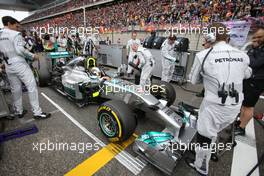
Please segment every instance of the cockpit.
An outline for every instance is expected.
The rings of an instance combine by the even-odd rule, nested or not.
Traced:
[[[95,77],[100,78],[104,76],[105,76],[104,72],[100,69],[97,67],[96,60],[95,58],[91,57],[86,58],[82,57],[77,57],[69,62],[66,66],[70,67],[71,68],[76,70],[85,72],[91,77]]]

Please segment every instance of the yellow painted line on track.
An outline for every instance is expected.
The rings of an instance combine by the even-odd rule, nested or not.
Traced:
[[[65,176],[89,176],[94,174],[104,166],[110,161],[118,154],[131,144],[133,143],[137,136],[138,135],[134,134],[129,139],[121,143],[111,143],[104,147],[89,158],[83,162],[67,173],[66,172]]]

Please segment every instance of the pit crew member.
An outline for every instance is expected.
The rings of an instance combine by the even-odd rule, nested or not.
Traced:
[[[128,56],[128,63],[129,63],[133,61],[133,57],[135,56],[135,52],[131,49],[132,45],[135,44],[139,45],[141,44],[139,39],[137,39],[137,33],[135,32],[133,32],[131,36],[131,38],[127,43],[127,47],[126,45]],[[133,71],[133,67],[132,67],[129,65],[128,64],[127,73],[129,77],[131,75]]]
[[[151,82],[150,77],[151,79],[153,69],[155,65],[155,61],[150,51],[147,49],[141,46],[140,44],[134,43],[131,47],[132,50],[135,54],[133,58],[133,61],[128,64],[135,66],[134,67],[139,69],[141,73],[140,78],[140,85],[143,87],[152,85],[151,84]]]
[[[174,49],[177,44],[176,37],[177,36],[170,36],[169,38],[164,41],[161,47],[161,53],[163,57],[162,60],[162,76],[161,80],[166,82],[170,82],[172,78],[175,67],[175,64],[179,62],[177,58],[177,54]]]
[[[17,32],[17,26],[19,23],[17,20],[9,16],[5,16],[1,18],[4,25],[4,29],[0,31],[0,51],[4,54],[5,66],[6,72],[10,83],[14,106],[15,115],[20,118],[24,116],[26,112],[23,108],[22,103],[22,89],[21,80],[27,88],[30,102],[34,116],[34,118],[38,119],[42,119],[50,117],[50,114],[44,113],[41,109],[39,105],[38,94],[36,83],[32,72],[30,68],[25,59],[25,57],[35,60],[39,59],[37,55],[33,54],[24,48],[25,42],[20,32]]]
[[[222,23],[215,23],[208,27],[215,34],[216,42],[213,47],[204,50],[196,54],[195,60],[189,76],[191,83],[195,84],[203,82],[205,90],[205,96],[200,107],[197,125],[197,143],[200,145],[195,148],[196,153],[195,160],[191,160],[190,158],[186,159],[187,164],[201,175],[208,175],[209,166],[209,162],[211,155],[211,145],[215,140],[219,132],[235,121],[235,119],[240,110],[243,99],[243,79],[250,78],[252,70],[249,66],[249,57],[243,52],[226,43],[228,36],[228,30]]]

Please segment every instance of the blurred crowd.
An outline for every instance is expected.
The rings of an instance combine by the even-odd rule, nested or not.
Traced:
[[[263,17],[264,11],[264,0],[190,0],[135,0],[131,1],[119,1],[111,4],[98,6],[86,9],[86,26],[100,26],[106,28],[111,28],[113,29],[125,27],[131,25],[135,25],[144,26],[150,24],[158,24],[162,25],[167,24],[173,24],[182,23],[197,24],[242,19],[250,17]],[[51,26],[78,27],[83,26],[84,17],[83,10],[78,10],[72,12],[36,22],[34,22],[33,26],[44,26],[48,24]],[[60,6],[55,7],[52,9],[45,11],[40,14],[42,16],[49,15],[61,10],[55,8],[66,9],[81,6],[90,3],[95,2],[95,0],[78,0],[76,1],[71,1]],[[35,14],[28,18],[36,18]],[[32,26],[32,23],[27,25]]]
[[[71,0],[68,2],[59,4],[53,7],[49,8],[45,8],[42,10],[40,10],[28,17],[24,19],[24,21],[28,21],[36,19],[50,15],[52,15],[61,12],[70,10],[76,8],[86,5],[92,4],[104,0]]]
[[[226,21],[236,19],[240,19],[251,16],[254,17],[263,16],[264,8],[263,3],[258,0],[252,1],[241,1],[237,0],[229,1],[222,1],[224,2],[206,0],[190,2],[185,1],[157,0],[138,0],[134,1],[129,1],[115,4],[115,5],[89,10],[86,16],[86,18],[90,25],[109,27],[111,28],[128,26],[129,25],[138,25],[143,26],[147,24],[165,24],[188,23],[199,23],[203,22],[205,23],[222,21]]]
[[[26,28],[30,29],[32,26],[37,27],[47,27],[48,25],[54,27],[67,27],[69,28],[75,26],[73,27],[78,27],[83,26],[83,15],[82,11],[74,11],[76,12],[72,12],[65,14],[57,16],[51,18],[47,18],[42,20],[31,23],[24,24],[23,27]]]
[[[73,34],[69,35],[65,33],[55,34],[53,35],[49,34],[39,35],[37,32],[24,30],[21,32],[23,37],[25,40],[25,48],[29,50],[31,53],[45,52],[68,51],[76,54],[80,54],[81,50],[83,47],[85,38],[81,38],[78,33]]]

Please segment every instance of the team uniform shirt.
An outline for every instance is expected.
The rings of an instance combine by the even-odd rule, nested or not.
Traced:
[[[26,43],[21,34],[22,33],[13,30],[7,29],[9,28],[4,28],[4,29],[0,31],[0,50],[8,60],[8,65],[5,61],[5,63],[7,67],[13,63],[22,62],[22,63],[26,63],[26,62],[25,58],[29,58],[32,59],[34,55],[30,52],[24,47]]]
[[[147,49],[141,46],[139,46],[137,52],[135,52],[135,53],[137,57],[133,61],[141,71],[140,81],[140,85],[142,86],[149,85],[147,86],[151,85],[150,76],[151,78],[152,72],[153,70],[155,65],[155,61],[150,51]]]
[[[249,66],[249,57],[243,52],[231,46],[225,42],[222,41],[215,44],[212,48],[206,49],[196,54],[195,60],[189,76],[190,81],[194,84],[203,82],[205,90],[205,96],[198,111],[197,131],[200,135],[210,139],[214,142],[217,137],[218,133],[234,122],[240,110],[243,99],[243,79],[250,78],[252,70]],[[208,176],[209,166],[209,161],[211,157],[211,148],[195,147],[196,152],[194,165],[197,171]],[[229,94],[223,104],[221,96],[220,98],[218,92],[223,86],[226,92],[230,92],[230,84],[234,84],[234,88],[237,92],[239,97],[238,101],[228,93]]]
[[[22,86],[21,82],[23,82],[27,88],[29,99],[33,112],[35,116],[41,115],[42,111],[40,107],[39,108],[38,93],[36,83],[34,76],[30,68],[25,59],[26,58],[33,59],[34,55],[26,49],[24,40],[20,32],[19,32],[5,28],[0,32],[0,50],[3,54],[5,58],[6,73],[9,80],[13,99],[13,107],[15,114],[22,114],[23,110],[22,97]]]
[[[140,45],[141,45],[140,41],[139,39],[135,39],[134,41],[134,39],[130,39],[127,43],[127,47],[126,45],[128,56],[128,63],[132,62],[133,60],[134,55],[135,57],[135,53],[131,48],[131,46],[135,44]],[[132,73],[133,69],[129,64],[128,66],[127,73]]]
[[[137,57],[135,62],[134,60],[134,63],[139,66],[137,67],[141,69],[146,65],[150,65],[153,66],[155,62],[155,61],[150,51],[147,49],[141,46],[140,47],[139,45],[138,50],[136,53]]]
[[[161,55],[163,56],[162,63],[162,75],[161,80],[166,82],[170,82],[172,79],[175,68],[176,62],[178,55],[177,57],[177,52],[174,51],[175,47],[178,43],[176,40],[171,46],[168,42],[169,42],[167,38],[163,43],[161,47]]]
[[[131,52],[133,52],[131,48],[132,45],[135,44],[141,45],[141,43],[139,39],[135,39],[134,41],[134,39],[130,39],[127,43],[126,49],[127,47],[128,54]]]
[[[174,50],[175,46],[179,43],[177,41],[173,42],[175,43],[171,45],[168,43],[168,39],[166,39],[163,43],[161,47],[162,48],[161,51],[163,57],[168,60],[172,62],[175,62],[176,60],[177,53]]]
[[[194,62],[192,69],[189,76],[190,81],[194,84],[200,83],[203,81],[205,89],[205,95],[204,99],[208,100],[208,101],[216,103],[221,104],[221,99],[218,95],[218,89],[219,91],[224,82],[225,84],[225,90],[229,90],[228,85],[234,84],[235,89],[239,92],[239,102],[236,103],[234,98],[228,96],[226,100],[226,105],[239,104],[243,101],[243,79],[246,79],[250,77],[252,72],[251,68],[249,66],[250,61],[248,55],[241,51],[231,46],[225,42],[219,42],[214,45],[212,50],[204,63],[204,68],[203,66],[204,73],[202,70],[202,64],[205,57],[208,52],[209,52],[210,48],[197,53]]]

